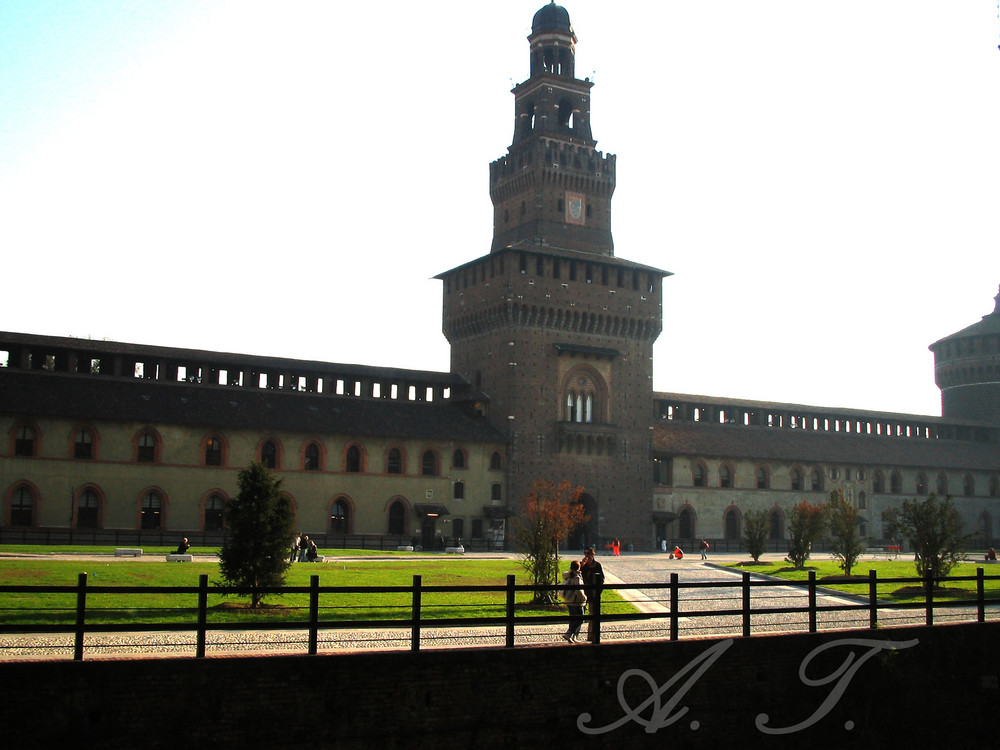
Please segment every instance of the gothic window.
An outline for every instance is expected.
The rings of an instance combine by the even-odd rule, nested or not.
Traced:
[[[596,374],[588,368],[577,368],[567,379],[563,390],[565,408],[564,421],[574,423],[604,423],[604,416],[603,398],[604,390],[603,385]]]
[[[93,459],[94,440],[92,432],[87,428],[82,428],[75,434],[74,449],[73,456],[77,459]]]
[[[823,491],[823,473],[818,469],[812,469],[810,480],[810,486],[812,491]]]
[[[456,481],[453,486],[453,499],[465,499],[465,484],[461,481]]]
[[[224,525],[223,514],[224,514],[225,502],[224,498],[218,493],[214,493],[205,501],[204,514],[204,530],[218,532],[223,530]]]
[[[320,463],[321,453],[318,444],[314,442],[310,442],[306,447],[303,456],[303,469],[309,471],[316,471],[320,470]]]
[[[331,507],[330,516],[330,533],[339,534],[346,534],[350,533],[350,513],[348,504],[345,499],[341,497],[335,500]]]
[[[493,483],[491,486],[491,501],[502,501],[502,485],[499,483]]]
[[[10,525],[20,527],[30,527],[34,525],[34,511],[36,502],[34,494],[30,487],[23,485],[19,485],[14,491],[11,497],[10,508]]]
[[[14,455],[20,457],[31,457],[35,455],[36,449],[36,433],[30,426],[23,425],[17,429],[15,441]]]
[[[902,481],[900,473],[897,471],[893,471],[890,476],[890,494],[901,494],[902,490]]]
[[[937,495],[940,497],[944,497],[948,495],[948,479],[946,474],[942,472],[938,474],[936,483],[937,491]]]
[[[363,471],[363,457],[361,449],[357,444],[352,444],[347,449],[345,456],[345,471],[348,473],[359,473]]]
[[[876,471],[873,476],[873,492],[877,494],[884,494],[885,490],[885,479],[883,473],[880,471]]]
[[[466,455],[464,450],[460,449],[456,449],[453,453],[452,460],[452,468],[463,469],[467,468]]]
[[[81,529],[95,529],[99,528],[99,510],[100,504],[99,497],[93,489],[88,487],[81,492],[77,500],[76,528]]]
[[[396,500],[391,504],[388,514],[388,523],[387,534],[394,536],[402,536],[405,532],[406,508],[404,504],[401,500]]]
[[[387,454],[386,463],[386,473],[393,474],[403,474],[403,465],[402,452],[397,448],[391,448]]]
[[[791,487],[792,490],[802,490],[802,472],[797,468],[793,468],[790,475]]]
[[[223,445],[221,440],[216,436],[212,436],[205,442],[205,453],[204,458],[206,466],[221,466],[223,463]]]
[[[756,485],[758,489],[768,489],[770,486],[770,479],[768,471],[765,467],[758,467],[756,474]]]
[[[150,491],[145,494],[142,500],[141,511],[141,521],[140,525],[142,530],[160,530],[162,527],[162,498],[156,491]]]
[[[260,456],[261,463],[269,469],[276,469],[278,461],[277,458],[278,454],[276,444],[270,440],[266,440],[261,447]]]
[[[740,522],[739,513],[733,508],[729,508],[724,515],[724,532],[726,540],[739,540],[741,535],[740,532]]]
[[[139,435],[136,446],[136,462],[153,463],[156,459],[156,447],[157,443],[156,438],[153,433],[147,431]]]
[[[689,539],[694,538],[695,532],[695,520],[694,513],[690,507],[685,507],[680,510],[679,516],[678,531],[680,538],[685,539]]]
[[[732,488],[733,486],[732,471],[728,465],[722,465],[719,470],[720,478],[720,487],[727,488]]]
[[[503,460],[501,454],[498,452],[493,452],[491,456],[490,463],[490,470],[502,470],[503,466]]]
[[[707,484],[706,479],[707,473],[704,465],[700,463],[696,463],[693,467],[692,472],[692,476],[693,486],[698,487],[705,487]]]
[[[422,454],[421,469],[421,474],[424,476],[439,476],[438,459],[437,455],[433,449],[428,449]]]

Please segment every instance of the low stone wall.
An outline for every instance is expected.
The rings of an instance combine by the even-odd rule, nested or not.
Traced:
[[[728,639],[540,646],[507,649],[427,650],[419,652],[355,652],[314,656],[267,656],[0,663],[0,722],[6,747],[167,748],[225,747],[320,748],[523,748],[806,747],[920,747],[993,746],[998,733],[1000,623]],[[800,667],[814,684],[803,684]]]

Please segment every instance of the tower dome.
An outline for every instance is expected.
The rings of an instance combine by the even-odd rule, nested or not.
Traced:
[[[966,419],[1000,424],[1000,293],[997,293],[994,310],[980,321],[934,343],[930,347],[935,359],[935,380],[942,393],[942,417]]]
[[[532,34],[547,32],[561,32],[574,35],[568,11],[563,7],[551,2],[535,13],[532,23]]]

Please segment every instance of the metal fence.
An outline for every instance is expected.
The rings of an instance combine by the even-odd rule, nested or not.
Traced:
[[[319,575],[312,575],[309,586],[258,589],[265,595],[300,595],[308,604],[287,610],[298,619],[221,621],[209,606],[209,596],[250,596],[251,589],[211,586],[207,575],[201,575],[197,587],[93,586],[82,572],[75,586],[0,585],[0,636],[62,634],[71,635],[73,659],[82,660],[88,634],[194,633],[195,657],[205,657],[209,633],[305,631],[305,651],[317,654],[322,632],[347,631],[349,640],[361,632],[376,640],[382,632],[402,630],[409,636],[404,647],[416,651],[428,640],[427,632],[454,628],[465,634],[463,645],[500,645],[510,648],[543,631],[547,638],[570,621],[568,614],[534,615],[517,614],[537,592],[558,590],[551,586],[517,585],[513,574],[496,586],[424,586],[420,575],[415,575],[411,585],[371,587],[319,586]],[[821,587],[812,571],[807,581],[765,580],[744,572],[739,580],[682,582],[674,572],[666,583],[606,584],[603,591],[642,591],[647,611],[612,614],[601,612],[601,596],[591,596],[586,618],[592,643],[599,644],[606,637],[680,639],[682,626],[686,635],[713,635],[723,631],[746,637],[778,630],[815,632],[819,629],[868,629],[919,624],[932,625],[947,621],[981,622],[1000,618],[1000,598],[986,596],[986,582],[1000,579],[978,567],[976,575],[926,579],[912,577],[878,578],[874,570],[860,580],[867,585],[867,595],[851,595]],[[140,602],[114,612],[92,603],[102,595],[134,597],[153,594],[177,595],[187,606],[144,610]],[[394,616],[368,617],[369,606],[332,604],[336,595],[395,596],[402,604],[376,606],[377,613],[395,609]],[[924,590],[920,601],[890,602],[879,597],[879,585],[909,584]],[[975,582],[975,593],[968,599],[941,599],[938,584]],[[17,603],[19,594],[45,595],[52,604],[33,613]],[[486,598],[472,608],[497,614],[483,616],[449,616],[449,609],[470,607],[478,595]],[[178,622],[163,622],[164,612],[180,618]]]

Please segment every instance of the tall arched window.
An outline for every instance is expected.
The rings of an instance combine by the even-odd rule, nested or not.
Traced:
[[[434,450],[429,449],[424,452],[422,456],[421,473],[425,476],[435,476],[439,475],[438,462],[438,457]]]
[[[734,508],[730,508],[724,515],[724,531],[726,540],[737,540],[741,537],[740,530],[740,521],[739,514]]]
[[[503,466],[503,462],[501,454],[498,452],[493,452],[491,456],[490,463],[490,470],[502,470]]]
[[[725,488],[733,488],[732,471],[728,465],[722,465],[719,470],[720,480],[720,487]]]
[[[11,497],[10,512],[10,525],[18,527],[30,527],[34,525],[35,496],[31,488],[24,485],[20,485],[14,491]]]
[[[205,442],[205,466],[221,466],[223,463],[223,445],[221,440],[216,436],[212,436]]]
[[[810,485],[812,491],[822,491],[824,483],[823,473],[818,469],[813,469],[810,476]]]
[[[77,459],[92,459],[94,456],[94,440],[92,432],[87,428],[81,428],[76,432],[74,446],[73,457]]]
[[[769,538],[772,540],[780,540],[784,538],[783,527],[783,518],[782,514],[777,508],[773,508],[770,513],[769,518]]]
[[[92,488],[88,487],[81,492],[77,500],[76,528],[81,529],[95,529],[99,528],[99,517],[100,501],[97,493]]]
[[[153,463],[156,459],[156,450],[157,442],[154,434],[147,431],[139,435],[136,445],[136,462]]]
[[[563,385],[564,421],[576,423],[602,423],[606,421],[605,407],[606,389],[603,381],[600,377],[592,368],[585,366],[578,366],[568,375]]]
[[[697,462],[692,469],[692,476],[693,486],[698,487],[706,487],[706,470],[703,464]]]
[[[397,448],[392,448],[387,452],[386,463],[386,472],[390,474],[403,474],[403,461],[402,452]]]
[[[797,468],[793,468],[790,474],[791,489],[797,491],[802,489],[802,472]]]
[[[276,444],[272,440],[267,440],[261,445],[260,456],[261,463],[268,468],[273,469],[277,469],[278,459],[278,453]]]
[[[900,473],[897,471],[892,471],[890,478],[890,494],[901,494],[902,490],[902,481]]]
[[[146,530],[160,530],[162,527],[162,499],[158,493],[154,491],[150,491],[145,494],[142,500],[141,513],[141,529]]]
[[[218,532],[223,530],[224,526],[224,518],[225,500],[219,493],[213,493],[206,501],[204,511],[204,530]]]
[[[391,504],[388,514],[388,526],[387,533],[392,536],[401,536],[405,534],[406,528],[405,519],[406,521],[406,505],[400,500],[396,500]]]
[[[456,481],[453,486],[453,499],[465,499],[465,484],[461,481]]]
[[[36,453],[36,432],[32,427],[25,425],[21,425],[16,431],[15,436],[14,455],[20,457],[33,457]]]
[[[331,505],[330,518],[330,533],[337,534],[346,534],[350,533],[350,513],[348,504],[343,498],[339,498]]]
[[[352,444],[347,449],[345,456],[345,471],[349,473],[359,473],[363,471],[363,462],[362,451],[358,445]]]
[[[880,471],[876,471],[873,475],[872,482],[873,480],[873,492],[876,494],[885,494],[885,479],[883,473]]]
[[[467,468],[467,464],[465,451],[461,449],[457,449],[453,452],[452,463],[453,468],[462,469]]]
[[[308,471],[318,471],[320,468],[320,450],[317,443],[311,442],[306,447],[303,456],[303,468]]]
[[[678,531],[680,539],[693,539],[695,535],[695,518],[693,510],[689,507],[683,507],[679,514],[679,527]]]

